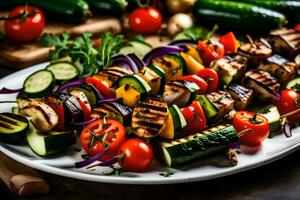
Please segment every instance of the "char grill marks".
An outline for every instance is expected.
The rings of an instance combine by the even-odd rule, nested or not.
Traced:
[[[269,102],[269,101],[273,102],[276,101],[276,97],[273,95],[279,91],[280,87],[280,85],[277,79],[271,76],[268,72],[260,70],[251,70],[253,71],[248,71],[245,75],[244,85],[249,88],[253,89],[254,93],[257,97],[259,99],[265,102]]]
[[[269,40],[275,52],[280,53],[284,53],[294,55],[298,54],[300,51],[300,32],[297,31],[293,29],[281,28],[283,29],[280,29],[272,31],[271,32],[269,36]]]
[[[244,109],[250,104],[253,94],[253,90],[237,84],[230,84],[226,89],[230,94],[235,101],[234,106],[234,107],[236,110],[240,110]]]
[[[162,99],[158,98],[149,98],[145,100],[140,102],[139,103],[135,108],[134,108],[132,116],[132,128],[135,134],[141,137],[147,138],[151,138],[155,136],[159,133],[167,119],[168,115],[168,112],[167,105]]]
[[[123,67],[114,66],[99,72],[98,74],[94,75],[94,77],[101,81],[106,82],[109,87],[111,87],[121,78],[127,75],[133,74],[133,73],[130,69]]]

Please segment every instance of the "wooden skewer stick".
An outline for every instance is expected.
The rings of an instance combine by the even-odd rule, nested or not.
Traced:
[[[252,47],[257,48],[257,47],[254,42],[251,36],[250,35],[246,35],[246,36],[250,43]]]
[[[291,112],[285,114],[280,117],[281,119],[284,118],[289,117],[296,114],[300,113],[300,109],[296,109],[298,110],[295,110]]]
[[[15,101],[0,101],[0,104],[4,103],[2,104],[7,103],[18,103]]]

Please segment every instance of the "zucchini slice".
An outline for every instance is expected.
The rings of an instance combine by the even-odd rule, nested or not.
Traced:
[[[23,85],[24,91],[27,96],[31,98],[40,98],[48,94],[52,91],[55,82],[55,78],[52,72],[47,70],[40,70],[32,74],[25,80]]]
[[[0,140],[6,143],[15,144],[19,144],[23,142],[26,137],[26,132],[28,128],[28,121],[26,118],[19,115],[14,114],[10,113],[3,113],[1,114],[0,115]]]
[[[168,166],[175,166],[190,162],[195,160],[199,160],[203,158],[223,151],[227,148],[229,144],[238,141],[239,138],[235,129],[232,125],[228,124],[220,125],[207,129],[195,134],[191,135],[175,140],[169,141],[165,141],[158,143],[158,145],[160,152],[160,157],[164,162]]]
[[[175,139],[180,137],[181,135],[182,130],[187,124],[187,123],[181,111],[177,105],[171,105],[173,106],[169,107],[169,112],[170,112],[173,119],[174,133],[174,138],[169,138],[171,139]]]
[[[76,140],[76,136],[75,131],[60,132],[56,132],[52,131],[47,134],[43,134],[39,132],[39,131],[35,129],[32,123],[29,123],[29,129],[27,135],[27,141],[29,145],[33,152],[39,156],[45,157],[46,156],[52,155],[59,152],[68,147],[71,145],[75,144]]]
[[[273,106],[267,109],[265,109],[260,112],[264,117],[268,119],[269,124],[270,128],[270,132],[273,132],[278,130],[282,127],[281,122],[280,114],[276,106]]]
[[[55,62],[50,64],[46,67],[46,71],[47,70],[51,71],[54,75],[55,79],[58,81],[66,81],[71,80],[75,78],[79,75],[79,71],[75,65],[74,65],[70,62],[64,62],[58,61],[60,62]]]
[[[136,40],[134,40],[129,42],[129,45],[122,48],[119,53],[122,54],[127,55],[133,53],[140,59],[142,60],[146,54],[150,52],[152,49],[151,45],[145,42],[140,41]]]
[[[151,91],[151,88],[147,82],[136,74],[132,75],[129,75],[124,77],[120,79],[118,83],[118,87],[120,87],[124,85],[127,85],[132,87],[138,91],[139,93],[143,94],[147,93]]]
[[[293,88],[296,84],[300,84],[300,77],[298,77],[292,80],[287,83],[286,88],[291,89],[289,88]]]

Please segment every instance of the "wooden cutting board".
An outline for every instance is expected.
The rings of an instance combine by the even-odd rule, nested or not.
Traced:
[[[48,57],[49,48],[41,46],[38,42],[25,44],[19,44],[12,41],[6,41],[1,43],[0,44],[0,66],[3,66],[14,69],[20,69],[42,62],[47,61]],[[86,21],[84,24],[75,25],[73,24],[67,24],[48,21],[44,32],[58,34],[66,32],[74,36],[82,34],[84,32],[90,32],[96,35],[106,31],[111,31],[115,33],[118,33],[122,31],[122,24],[118,18],[112,17],[94,16]],[[4,32],[4,26],[3,22],[0,22],[0,32]],[[0,16],[5,16],[8,14],[4,12],[0,12]]]

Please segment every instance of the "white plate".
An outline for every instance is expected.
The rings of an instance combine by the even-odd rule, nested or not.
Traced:
[[[46,172],[59,175],[83,180],[99,182],[127,184],[164,184],[199,181],[225,176],[258,167],[276,160],[296,150],[300,145],[300,128],[293,131],[293,137],[287,139],[283,134],[275,136],[271,139],[267,139],[258,151],[253,154],[238,154],[239,164],[234,167],[228,165],[228,161],[221,156],[217,156],[185,166],[174,169],[164,168],[156,164],[157,170],[146,173],[124,173],[119,176],[111,176],[103,175],[103,173],[108,173],[112,169],[99,167],[94,171],[90,171],[86,169],[77,169],[73,168],[73,164],[77,161],[81,160],[80,152],[78,152],[73,148],[68,149],[67,151],[50,158],[44,159],[37,156],[26,146],[16,146],[0,143],[0,151],[23,164]],[[16,89],[21,87],[26,77],[30,74],[37,70],[45,67],[48,63],[43,63],[15,73],[0,80],[0,88],[5,87],[12,89]],[[0,112],[10,112],[13,104],[0,104]],[[0,95],[0,101],[9,100],[15,100],[16,95]],[[175,174],[168,177],[163,177],[159,173],[172,172]]]

